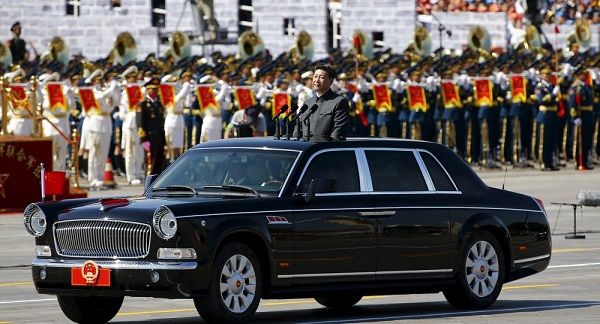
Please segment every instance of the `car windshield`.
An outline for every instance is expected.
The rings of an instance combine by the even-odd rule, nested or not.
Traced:
[[[189,151],[179,159],[152,184],[151,191],[159,191],[164,188],[177,188],[183,186],[195,189],[197,193],[221,191],[232,194],[239,193],[240,189],[269,196],[278,195],[299,153],[295,151],[256,149],[223,148],[225,149],[198,149]]]

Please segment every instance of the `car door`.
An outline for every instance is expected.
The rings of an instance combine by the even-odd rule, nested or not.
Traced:
[[[368,194],[364,189],[364,173],[359,170],[354,149],[320,151],[309,160],[299,183],[296,193],[307,192],[311,179],[334,179],[336,188],[330,193],[317,193],[309,203],[296,207],[294,211],[294,284],[302,284],[364,280],[374,280],[376,265],[377,227],[376,219],[363,216],[363,213],[372,212]]]
[[[432,182],[421,158],[417,151],[408,149],[365,149],[364,153],[368,166],[372,189],[372,201],[379,212],[377,216],[380,228],[378,241],[377,274],[378,280],[402,279],[421,277],[433,277],[450,275],[449,256],[450,248],[449,215],[443,204],[436,199],[436,194]]]

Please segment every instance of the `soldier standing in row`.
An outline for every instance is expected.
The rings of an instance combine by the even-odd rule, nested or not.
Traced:
[[[160,82],[159,78],[154,77],[145,84],[146,92],[146,98],[138,105],[136,122],[138,127],[138,133],[144,149],[150,156],[148,167],[147,174],[159,174],[165,169],[165,152],[164,147],[166,144],[164,128],[164,122],[163,107],[158,97],[158,89]]]

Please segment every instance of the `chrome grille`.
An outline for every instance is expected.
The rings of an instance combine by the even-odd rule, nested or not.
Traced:
[[[94,258],[138,258],[145,257],[149,253],[151,234],[151,227],[147,224],[120,221],[100,220],[75,220],[71,221],[62,221],[54,224],[54,229],[55,245],[57,253],[62,256]]]

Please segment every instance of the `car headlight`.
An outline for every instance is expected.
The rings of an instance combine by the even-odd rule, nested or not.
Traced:
[[[166,240],[168,240],[174,236],[177,231],[177,221],[174,215],[168,208],[164,206],[160,206],[154,213],[153,218],[153,225],[154,229],[158,236]]]
[[[24,212],[24,224],[27,231],[32,235],[36,237],[39,237],[43,235],[45,231],[47,226],[46,217],[42,210],[38,206],[34,204],[29,204],[26,208]]]

